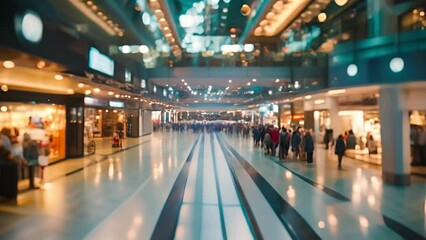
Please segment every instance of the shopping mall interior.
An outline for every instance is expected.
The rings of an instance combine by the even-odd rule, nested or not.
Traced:
[[[1,3],[0,15],[0,239],[426,239],[426,63],[426,0],[25,0],[6,0]]]

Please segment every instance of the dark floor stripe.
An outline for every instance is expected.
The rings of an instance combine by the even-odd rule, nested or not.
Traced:
[[[426,238],[426,237],[425,237],[410,229],[404,225],[384,215],[382,215],[384,221],[387,226],[395,232],[397,233],[405,239],[416,240],[425,240]]]
[[[318,183],[302,175],[295,171],[290,169],[280,162],[278,162],[273,159],[271,159],[271,161],[280,166],[291,172],[293,174],[307,183],[322,191],[328,195],[339,200],[344,201],[350,201],[350,199],[334,190]],[[234,150],[233,150],[233,151],[237,152]]]
[[[262,235],[259,227],[252,211],[249,205],[246,197],[243,191],[231,162],[232,157],[231,155],[222,142],[220,138],[216,135],[219,144],[221,147],[225,157],[225,159],[229,168],[234,182],[237,189],[237,194],[239,197],[242,204],[243,211],[246,216],[250,229],[254,238],[257,239],[264,239]]]
[[[255,183],[264,196],[265,197],[277,216],[285,227],[290,235],[294,239],[321,239],[317,233],[313,229],[305,220],[288,202],[284,200],[278,192],[272,187],[264,177],[260,174],[228,144],[227,145],[228,147],[238,161],[243,167]],[[218,136],[219,142],[223,141],[219,137]]]
[[[166,239],[173,239],[174,237],[178,221],[179,214],[182,203],[185,188],[191,163],[195,149],[199,139],[198,137],[193,146],[171,190],[157,222],[152,235],[150,239],[157,239],[161,240]]]
[[[70,172],[68,172],[64,175],[66,176],[69,176],[77,173],[83,170],[84,168],[85,167],[80,167],[82,168],[79,168]]]
[[[222,231],[222,236],[224,240],[228,239],[227,238],[225,220],[224,221],[223,205],[221,191],[219,181],[217,168],[216,163],[217,163],[215,153],[215,149],[214,138],[213,134],[210,134],[210,143],[212,150],[212,156],[214,175],[215,175],[216,189],[218,197],[218,203],[220,218],[221,225]]]

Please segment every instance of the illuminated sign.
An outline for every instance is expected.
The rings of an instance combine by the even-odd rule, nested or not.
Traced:
[[[109,101],[109,105],[110,107],[119,108],[124,108],[124,102],[116,101]]]
[[[126,69],[125,72],[125,82],[131,82],[131,78],[132,78],[131,72]]]
[[[96,70],[105,74],[112,76],[114,75],[114,62],[112,59],[105,55],[101,53],[95,48],[91,47],[89,53],[89,62],[88,66],[92,69]]]
[[[273,112],[278,113],[279,112],[279,108],[278,105],[273,105]]]
[[[263,113],[261,112],[267,112],[268,111],[267,107],[263,106],[259,108],[259,112]]]
[[[141,88],[145,89],[146,87],[146,81],[147,80],[143,79],[141,81]]]

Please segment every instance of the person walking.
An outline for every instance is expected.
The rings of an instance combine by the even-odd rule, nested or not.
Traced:
[[[300,133],[299,131],[300,136],[299,151],[299,159],[303,162],[307,161],[307,155],[305,149],[305,133],[304,129],[300,129]]]
[[[279,135],[279,160],[287,158],[288,149],[287,134],[287,129],[284,127],[282,127],[282,128]]]
[[[342,164],[341,166],[343,156],[345,152],[346,148],[346,147],[343,136],[341,135],[339,135],[337,139],[335,149],[335,153],[338,157],[338,169],[342,169]]]
[[[355,149],[356,147],[357,141],[356,143],[356,138],[353,131],[351,130],[349,130],[349,135],[347,137],[346,141],[346,145],[347,149]]]
[[[286,141],[287,145],[287,149],[286,149],[287,151],[285,153],[286,157],[288,157],[288,153],[290,149],[291,145],[292,135],[291,129],[288,129],[287,133],[287,137]]]
[[[329,149],[329,145],[330,139],[329,129],[325,129],[324,140],[323,140],[325,145],[325,149]]]
[[[278,128],[274,127],[276,126],[271,126],[271,135],[272,147],[272,151],[271,155],[274,156],[276,156],[276,148],[278,147],[279,137],[279,132]]]
[[[304,137],[305,150],[307,157],[307,163],[313,163],[313,158],[314,146],[314,142],[310,132],[308,131],[307,131]]]
[[[37,141],[31,139],[30,135],[26,132],[23,137],[23,154],[24,158],[27,162],[28,169],[29,175],[29,188],[34,190],[35,186],[34,182],[35,176],[35,171],[37,167],[40,149],[40,147]]]
[[[272,154],[272,141],[271,136],[269,132],[266,132],[264,137],[263,142],[264,146],[263,144],[265,151],[265,155]]]
[[[292,150],[294,153],[294,157],[296,160],[299,156],[299,146],[301,141],[300,132],[300,127],[298,127],[296,131],[293,133],[292,140]]]
[[[372,134],[370,133],[368,137],[367,138],[367,146],[369,151],[369,155],[373,154],[377,154],[378,153],[377,150],[377,145],[374,139]]]

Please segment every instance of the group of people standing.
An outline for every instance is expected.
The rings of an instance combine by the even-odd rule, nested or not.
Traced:
[[[253,127],[253,138],[255,146],[259,146],[264,148],[266,155],[276,156],[276,150],[278,147],[278,158],[281,160],[287,159],[289,156],[289,150],[293,151],[293,157],[302,161],[306,161],[308,163],[313,163],[314,141],[310,131],[306,131],[299,127],[293,131],[284,127],[282,127],[279,131],[278,128],[271,125],[267,126],[259,125],[257,128]]]
[[[29,187],[31,189],[36,188],[34,179],[35,179],[36,170],[39,165],[43,166],[48,164],[45,162],[41,163],[39,159],[47,160],[48,156],[50,153],[50,147],[48,141],[43,141],[32,139],[31,135],[27,133],[24,133],[21,141],[13,140],[17,137],[12,136],[9,129],[3,128],[0,132],[0,166],[2,167],[0,170],[0,177],[1,181],[0,186],[0,195],[12,198],[16,196],[17,192],[18,170],[17,166],[27,167],[28,171]],[[2,194],[5,192],[6,190],[6,194]]]

